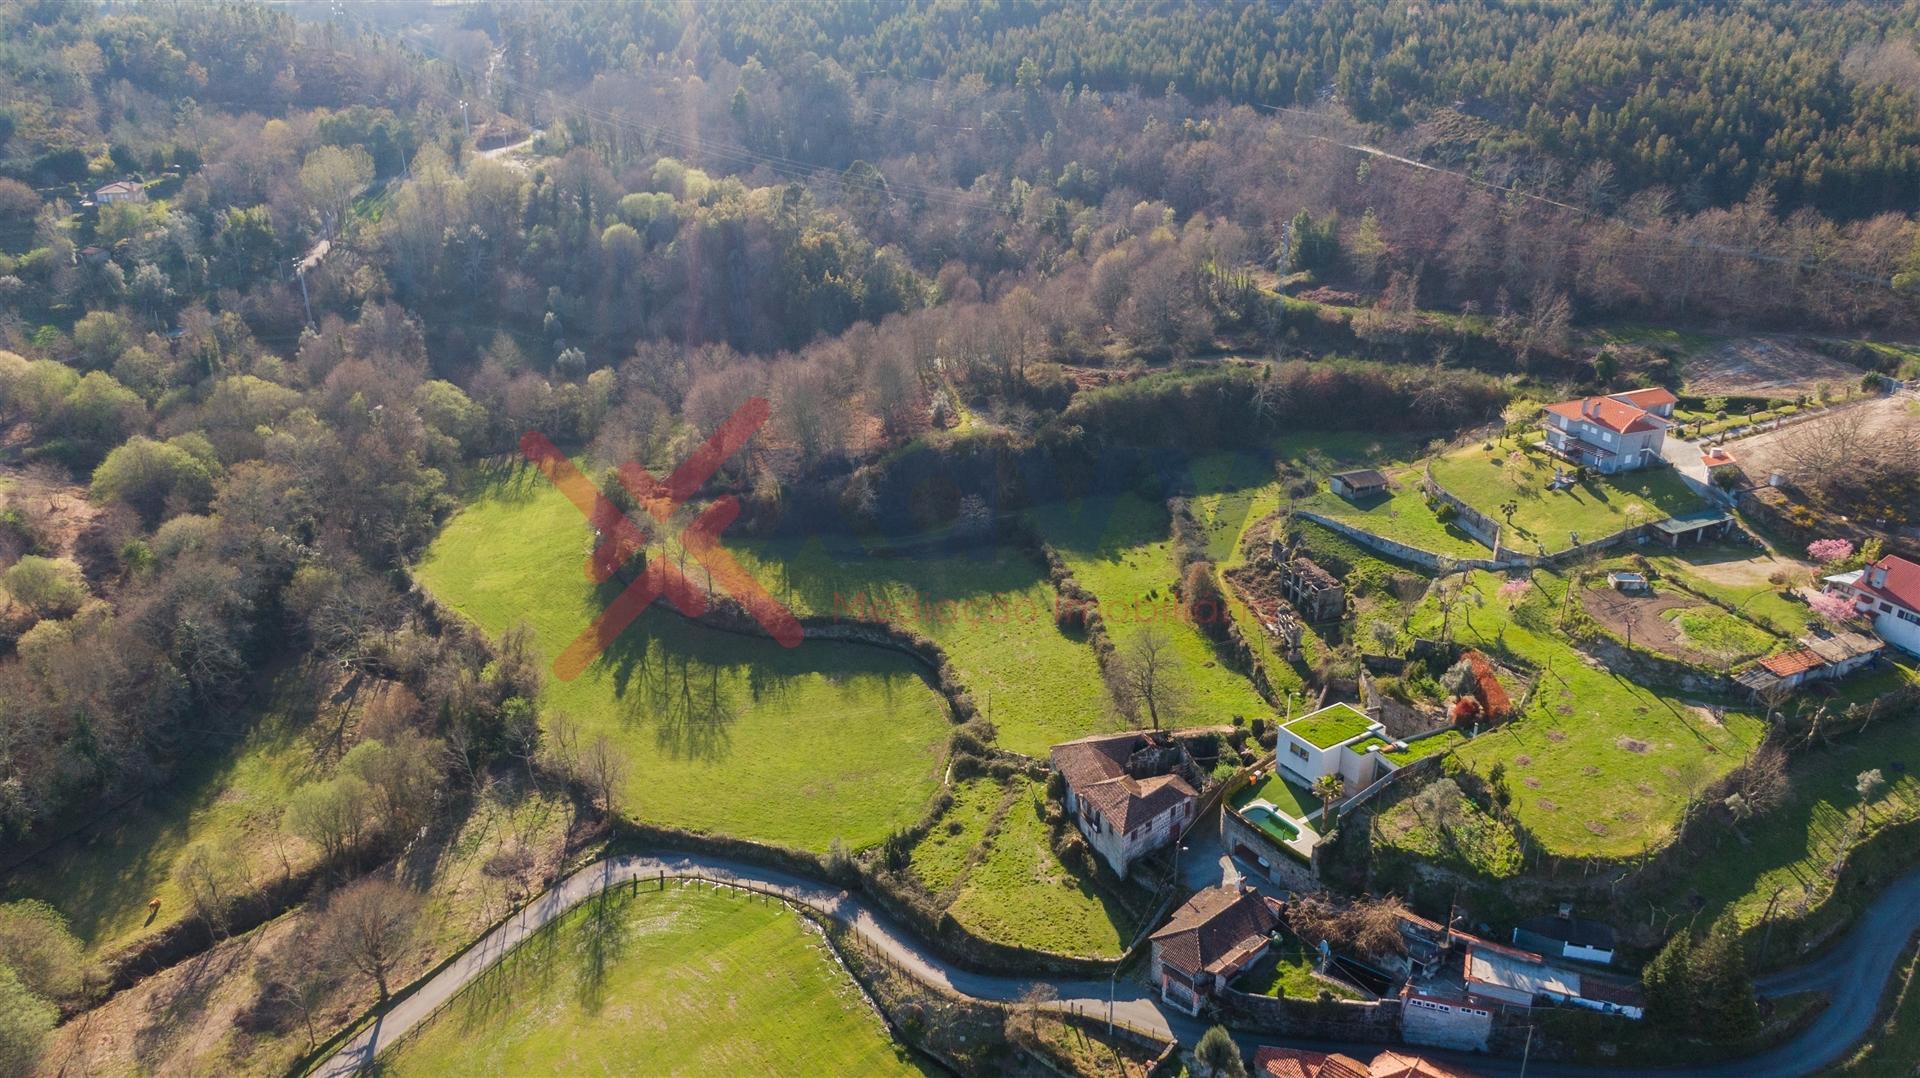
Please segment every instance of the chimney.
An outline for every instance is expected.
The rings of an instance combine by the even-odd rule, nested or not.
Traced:
[[[1870,568],[1869,579],[1871,586],[1882,589],[1886,583],[1888,575],[1888,569],[1883,566],[1877,565]]]

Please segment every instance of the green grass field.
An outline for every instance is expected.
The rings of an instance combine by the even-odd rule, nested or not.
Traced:
[[[1544,454],[1520,453],[1515,463],[1512,444],[1502,440],[1491,452],[1476,444],[1432,459],[1432,476],[1446,490],[1496,521],[1504,520],[1499,506],[1510,501],[1518,505],[1503,544],[1523,553],[1556,552],[1574,545],[1570,533],[1578,533],[1582,542],[1613,534],[1635,523],[1648,522],[1703,508],[1700,500],[1672,468],[1652,467],[1609,477],[1594,477],[1565,491],[1549,491],[1546,486],[1558,468],[1571,468]]]
[[[953,793],[953,805],[931,831],[912,850],[910,863],[912,871],[929,891],[938,894],[957,884],[966,874],[968,858],[986,837],[987,830],[997,811],[1007,798],[1007,788],[989,778],[975,778],[956,784]]]
[[[849,541],[830,546],[816,541],[748,542],[731,545],[740,561],[797,614],[879,618],[920,632],[941,646],[979,707],[995,724],[1002,747],[1040,757],[1050,745],[1121,725],[1112,712],[1092,647],[1058,628],[1053,617],[1055,595],[1042,566],[1024,552],[1005,546],[945,549],[936,543],[904,541],[898,548],[863,548]]]
[[[1524,864],[1518,840],[1511,828],[1480,810],[1472,801],[1462,796],[1451,807],[1451,814],[1442,820],[1423,819],[1414,800],[1402,801],[1375,819],[1370,833],[1377,855],[1394,852],[1421,862],[1441,865],[1459,872],[1495,881],[1513,878],[1521,874]]]
[[[1014,801],[983,859],[971,870],[948,912],[962,925],[986,939],[1064,954],[1110,958],[1122,952],[1139,927],[1126,907],[1092,883],[1069,872],[1053,854],[1044,813],[1044,788],[1026,780],[1015,780]]]
[[[243,859],[247,873],[259,881],[281,873],[278,848],[283,845],[295,869],[310,863],[314,854],[297,839],[280,839],[281,813],[294,786],[328,774],[332,759],[317,736],[308,736],[316,693],[298,671],[285,671],[266,687],[264,700],[251,725],[236,741],[214,742],[188,754],[170,782],[143,800],[111,812],[100,824],[61,842],[19,869],[0,892],[0,901],[37,897],[61,909],[84,944],[97,954],[112,951],[168,928],[192,915],[189,900],[171,879],[174,866],[192,844],[205,841],[224,856]],[[157,915],[148,923],[148,901],[156,896],[162,901]]]
[[[1514,814],[1546,852],[1563,856],[1627,857],[1662,842],[1689,796],[1737,765],[1762,734],[1759,719],[1738,710],[1725,711],[1723,726],[1707,710],[1593,666],[1552,627],[1567,585],[1564,579],[1544,571],[1533,574],[1534,586],[1513,613],[1495,594],[1504,577],[1479,572],[1473,581],[1484,605],[1455,609],[1455,639],[1497,652],[1505,650],[1543,670],[1525,715],[1456,749],[1457,757],[1484,775],[1496,764],[1504,764]],[[1415,614],[1411,627],[1418,636],[1437,633],[1439,617],[1430,598]]]
[[[857,849],[916,819],[937,787],[949,725],[945,705],[907,656],[854,644],[810,640],[790,650],[768,640],[705,629],[657,606],[644,614],[573,682],[550,678],[543,702],[546,713],[564,712],[579,722],[585,736],[606,732],[625,750],[629,768],[620,810],[641,821],[718,832],[822,851],[838,836]],[[438,599],[494,635],[526,622],[544,656],[556,656],[602,609],[602,596],[582,572],[591,536],[575,507],[529,468],[496,480],[447,524],[414,573]]]
[[[1685,642],[1697,649],[1733,662],[1765,655],[1777,642],[1773,635],[1715,606],[1703,605],[1674,610],[1670,613]]]
[[[1468,741],[1466,735],[1459,731],[1450,729],[1409,742],[1405,750],[1388,751],[1384,754],[1390,762],[1402,767],[1433,755],[1441,754],[1454,750]]]
[[[1322,486],[1315,494],[1297,503],[1299,507],[1392,541],[1451,558],[1468,559],[1490,557],[1490,550],[1456,526],[1441,523],[1422,492],[1423,474],[1418,465],[1387,470],[1392,486],[1388,494],[1351,501]]]
[[[1241,808],[1255,800],[1264,799],[1285,814],[1301,821],[1322,808],[1319,798],[1310,790],[1275,770],[1258,784],[1250,784],[1233,796],[1234,808]]]
[[[1779,912],[1796,912],[1815,908],[1832,896],[1833,880],[1826,871],[1850,839],[1869,829],[1920,816],[1920,756],[1911,720],[1884,719],[1860,733],[1843,735],[1827,746],[1794,751],[1790,756],[1791,791],[1785,804],[1771,813],[1743,824],[1737,836],[1729,834],[1723,848],[1731,855],[1706,858],[1681,883],[1670,901],[1690,903],[1697,894],[1703,923],[1730,912],[1747,929],[1759,924],[1777,892]],[[1855,699],[1885,693],[1904,681],[1920,684],[1920,670],[1910,665],[1892,667],[1844,683]],[[1862,821],[1862,806],[1854,785],[1859,773],[1879,767],[1888,783]],[[1845,707],[1844,697],[1831,706]]]
[[[1042,535],[1068,565],[1078,582],[1098,598],[1109,635],[1122,657],[1150,627],[1157,629],[1171,650],[1182,700],[1173,725],[1186,726],[1225,724],[1234,714],[1249,718],[1274,714],[1246,677],[1221,664],[1212,643],[1188,619],[1172,588],[1176,574],[1166,508],[1136,496],[1126,495],[1038,507],[1029,514]]]
[[[793,910],[736,893],[670,887],[663,892],[620,893],[589,901],[510,953],[381,1061],[383,1074],[630,1074],[637,1066],[652,1074],[913,1074],[923,1070],[889,1035],[883,1023],[822,943]]]

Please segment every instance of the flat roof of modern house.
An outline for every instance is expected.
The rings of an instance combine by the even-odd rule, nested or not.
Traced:
[[[1336,703],[1295,719],[1283,726],[1286,730],[1317,748],[1324,750],[1336,747],[1370,732],[1373,722],[1365,713],[1346,703]]]
[[[1654,527],[1668,534],[1685,534],[1729,521],[1732,517],[1724,511],[1710,508],[1678,515],[1653,523]]]

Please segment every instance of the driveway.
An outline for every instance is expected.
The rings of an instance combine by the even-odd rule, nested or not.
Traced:
[[[349,1042],[314,1073],[339,1078],[368,1067],[381,1051],[416,1027],[529,936],[582,901],[607,888],[644,881],[663,874],[691,875],[717,883],[754,886],[832,916],[924,983],[980,999],[1015,1002],[1035,983],[1049,983],[1059,992],[1059,1006],[1092,1014],[1106,1013],[1111,982],[998,976],[964,971],[932,953],[859,895],[789,874],[723,858],[698,855],[632,856],[607,859],[576,872],[491,931]],[[1920,925],[1920,869],[1897,880],[1876,897],[1851,930],[1809,965],[1759,979],[1762,994],[1777,995],[1816,990],[1828,993],[1831,1002],[1810,1027],[1785,1045],[1749,1059],[1703,1067],[1666,1070],[1572,1066],[1533,1061],[1525,1071],[1540,1075],[1594,1076],[1639,1073],[1697,1078],[1797,1078],[1838,1060],[1869,1031],[1901,950]],[[1203,1024],[1179,1013],[1167,1011],[1138,985],[1114,983],[1113,1017],[1190,1044],[1203,1032]],[[1517,1074],[1522,1069],[1518,1060],[1422,1048],[1421,1054],[1488,1074]],[[1276,1042],[1369,1058],[1389,1045],[1313,1041],[1242,1034],[1241,1046]]]

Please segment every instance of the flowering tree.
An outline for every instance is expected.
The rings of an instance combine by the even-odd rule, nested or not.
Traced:
[[[1809,607],[1822,619],[1833,624],[1840,624],[1854,620],[1856,613],[1852,601],[1844,597],[1824,592],[1811,594],[1808,600]]]
[[[1855,548],[1849,540],[1838,538],[1818,539],[1807,546],[1808,557],[1822,564],[1830,564],[1848,559],[1854,554]]]
[[[1511,609],[1524,599],[1530,590],[1532,585],[1530,579],[1516,578],[1507,581],[1500,585],[1497,593],[1499,598]]]

